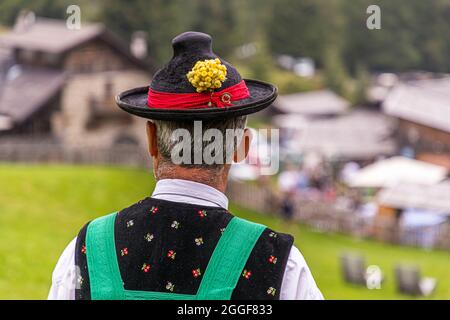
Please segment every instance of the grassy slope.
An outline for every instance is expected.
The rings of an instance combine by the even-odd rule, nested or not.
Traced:
[[[153,185],[151,174],[137,169],[91,167],[1,165],[0,170],[0,299],[39,299],[46,298],[50,283],[51,273],[60,254],[69,241],[75,236],[84,223],[97,216],[105,214],[127,206],[149,194]],[[446,252],[429,252],[416,249],[391,246],[371,242],[355,240],[346,236],[315,233],[304,226],[286,226],[277,219],[234,207],[233,211],[242,217],[263,223],[275,229],[295,233],[296,243],[305,257],[325,297],[332,299],[382,299],[405,298],[395,293],[392,269],[396,262],[403,261],[419,264],[425,274],[439,278],[439,285],[435,298],[450,299],[450,280],[448,276],[450,267],[450,254]],[[339,274],[338,257],[341,252],[349,249],[364,253],[370,264],[378,264],[386,273],[386,283],[382,290],[370,290],[350,286],[343,283]]]

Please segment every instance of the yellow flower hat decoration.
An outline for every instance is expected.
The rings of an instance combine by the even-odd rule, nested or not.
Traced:
[[[220,59],[216,58],[217,59],[212,59],[200,61],[197,61],[192,69],[187,73],[187,77],[189,81],[196,89],[198,93],[206,92],[210,92],[221,87],[223,82],[226,80],[227,72],[226,66],[221,63]]]

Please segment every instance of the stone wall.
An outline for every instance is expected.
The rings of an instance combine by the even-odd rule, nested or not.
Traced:
[[[149,85],[150,78],[146,73],[136,70],[126,70],[124,71],[116,71],[102,72],[90,74],[78,74],[70,76],[62,94],[61,103],[61,111],[56,114],[53,119],[54,134],[68,146],[75,148],[95,147],[99,148],[112,146],[118,138],[126,135],[135,140],[142,146],[145,146],[146,140],[145,129],[145,120],[135,117],[130,118],[128,114],[121,110],[114,102],[114,95],[120,92],[133,87]],[[92,128],[88,124],[92,121],[91,117],[92,111],[90,103],[92,99],[102,100],[109,85],[111,92],[110,101],[105,103],[105,108],[109,108],[111,113],[118,113],[124,116],[121,118],[117,117],[113,120],[104,120],[98,119],[98,125]]]

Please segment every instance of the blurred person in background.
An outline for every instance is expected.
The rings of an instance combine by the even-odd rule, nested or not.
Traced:
[[[295,216],[296,210],[300,209],[296,207],[295,202],[295,193],[291,191],[292,192],[285,192],[281,201],[280,210],[281,215],[286,223],[290,228],[292,226],[292,222]]]

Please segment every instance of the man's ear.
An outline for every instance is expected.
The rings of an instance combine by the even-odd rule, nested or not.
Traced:
[[[251,141],[252,141],[253,135],[251,130],[245,127],[243,137],[240,143],[234,153],[233,157],[233,161],[236,163],[240,162],[247,158],[250,149]]]
[[[148,141],[148,148],[150,155],[155,159],[158,155],[157,139],[156,130],[156,126],[153,122],[147,121],[146,128],[147,135]]]

